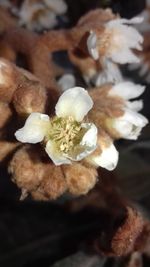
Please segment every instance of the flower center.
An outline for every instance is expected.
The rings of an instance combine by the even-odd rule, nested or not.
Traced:
[[[71,150],[72,150],[74,146],[78,144],[83,136],[84,132],[82,126],[81,128],[81,123],[80,123],[76,121],[71,117],[64,118],[60,118],[56,116],[50,122],[50,128],[48,134],[48,139],[50,139],[54,141],[56,145],[58,150],[61,152],[66,153]]]

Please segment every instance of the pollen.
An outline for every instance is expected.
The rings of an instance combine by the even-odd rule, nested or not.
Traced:
[[[66,118],[62,118],[54,117],[51,121],[51,125],[48,136],[49,139],[54,141],[57,146],[57,147],[60,152],[67,153],[72,150],[74,146],[78,144],[82,138],[83,134],[83,130],[80,122],[75,121],[71,116]]]

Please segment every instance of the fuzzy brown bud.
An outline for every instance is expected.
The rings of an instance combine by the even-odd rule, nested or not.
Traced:
[[[45,112],[46,98],[46,91],[44,87],[39,84],[41,83],[34,81],[28,81],[30,80],[26,81],[21,85],[18,88],[15,92],[14,95],[13,100],[13,104],[16,110],[19,115],[28,115],[33,112],[39,112],[43,113]]]
[[[40,159],[38,155],[38,151],[35,151],[35,149],[31,149],[29,145],[20,149],[15,153],[10,163],[9,167],[9,171],[12,175],[12,180],[17,184],[19,188],[24,189],[25,189],[30,192],[31,190],[35,190],[35,189],[40,183],[43,177],[43,166],[40,161]]]
[[[69,192],[74,195],[83,195],[88,193],[95,185],[97,181],[97,173],[96,169],[92,168],[88,168],[79,163],[74,163],[76,164],[68,165],[69,166],[66,165],[62,167],[64,172],[65,177]]]
[[[37,190],[32,192],[31,194],[34,199],[37,200],[47,200],[51,199],[53,200],[58,198],[59,197],[66,191],[67,187],[66,181],[65,181],[63,173],[61,167],[53,165],[50,161],[49,163],[46,167],[45,165],[45,170],[43,178]]]
[[[29,193],[31,194],[34,199],[39,200],[43,200],[56,199],[66,191],[66,184],[63,173],[61,167],[56,166],[49,160],[45,156],[38,147],[25,146],[16,152],[11,162],[9,167],[9,171],[12,175],[12,179],[23,192],[22,198]]]
[[[0,59],[0,101],[9,102],[10,102],[15,91],[18,85],[18,80],[16,67],[13,64],[6,60]]]

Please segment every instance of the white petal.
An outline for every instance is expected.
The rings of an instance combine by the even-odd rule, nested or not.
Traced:
[[[88,129],[84,136],[83,137],[79,145],[78,145],[74,148],[73,152],[68,155],[68,158],[75,161],[79,161],[91,154],[96,148],[97,144],[97,127],[93,124],[88,123],[84,123],[83,122],[82,127]]]
[[[66,3],[62,0],[44,0],[45,4],[57,14],[62,14],[66,12],[67,11],[67,7]]]
[[[134,111],[133,110],[125,109],[125,112],[123,116],[118,118],[114,120],[113,127],[120,133],[121,137],[127,139],[136,140],[138,137],[142,129],[148,122],[147,118],[142,115],[141,114]]]
[[[140,96],[145,90],[145,86],[138,85],[131,82],[122,82],[120,83],[119,83],[112,87],[110,91],[109,90],[109,95],[113,96],[114,95],[119,96],[125,99],[126,100],[135,98]]]
[[[142,127],[144,127],[148,122],[147,118],[145,117],[141,114],[128,109],[125,109],[124,119],[125,119],[137,126]]]
[[[123,49],[120,51],[116,51],[111,54],[111,57],[113,61],[120,64],[133,63],[139,63],[140,61],[139,57],[133,53],[130,49],[125,49],[127,48]]]
[[[83,123],[80,125],[84,128],[89,128],[89,129],[85,134],[83,137],[81,143],[80,141],[80,145],[89,147],[93,147],[94,150],[96,148],[97,140],[97,128],[94,124],[90,123]]]
[[[94,60],[98,60],[99,56],[99,54],[97,48],[97,37],[95,33],[96,32],[91,31],[87,39],[87,45],[88,51],[91,56],[91,58],[92,56]]]
[[[82,121],[84,117],[92,107],[93,106],[93,102],[87,91],[83,88],[79,87],[75,87],[65,91],[60,97],[57,103],[55,108],[56,112],[56,115],[59,117],[66,117],[71,116],[77,121]]]
[[[102,167],[110,171],[114,170],[116,168],[118,161],[119,154],[114,145],[112,144],[107,148],[105,148],[99,156],[93,156],[91,155],[90,159],[91,163],[95,164],[94,165]]]
[[[135,63],[139,62],[138,56],[133,53],[132,49],[142,50],[142,46],[141,45],[143,41],[143,37],[142,36],[134,27],[126,25],[126,24],[139,23],[141,19],[142,18],[135,18],[130,20],[124,19],[118,19],[110,21],[106,24],[106,33],[110,35],[111,37],[111,42],[107,50],[106,56],[111,58],[114,62],[122,64],[129,63]]]
[[[47,128],[49,124],[49,116],[44,114],[38,113],[31,113],[27,119],[23,128],[19,129],[20,130],[16,131],[15,136],[17,140],[23,143],[32,143],[34,144],[42,141],[44,138],[47,131]]]
[[[133,124],[127,121],[120,117],[121,118],[119,118],[115,120],[114,119],[113,126],[115,128],[122,138],[129,139],[130,139],[131,134],[132,132]]]
[[[58,80],[58,84],[61,88],[63,92],[64,91],[75,86],[75,79],[74,75],[70,74],[65,74]]]
[[[46,146],[45,150],[48,155],[50,158],[54,163],[54,164],[58,166],[64,164],[70,164],[71,162],[71,161],[57,151],[55,145],[52,141],[49,140],[46,145]]]
[[[126,101],[126,107],[133,110],[137,112],[143,109],[144,103],[143,105],[143,100],[139,100],[135,101],[132,101],[134,102],[128,101]]]
[[[94,83],[97,87],[102,85],[106,83],[117,83],[122,81],[123,79],[123,77],[119,68],[117,65],[109,60],[106,61],[108,62],[106,62],[104,67],[104,71],[99,73],[98,74],[95,79]]]

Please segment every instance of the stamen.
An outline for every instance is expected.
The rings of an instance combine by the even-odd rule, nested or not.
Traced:
[[[51,125],[50,130],[48,134],[48,139],[49,139],[53,140],[56,144],[59,151],[66,153],[71,150],[72,150],[75,145],[79,143],[83,135],[83,131],[80,123],[76,121],[71,117],[63,118],[54,117],[51,121]]]

